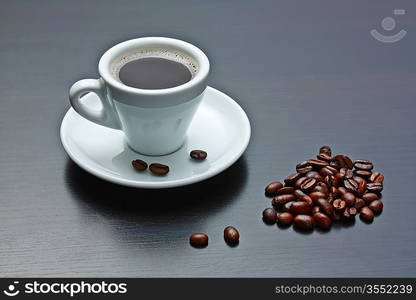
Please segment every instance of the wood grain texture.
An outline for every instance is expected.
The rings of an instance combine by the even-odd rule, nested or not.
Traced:
[[[415,1],[401,1],[393,7],[390,1],[365,2],[331,1],[163,1],[86,1],[2,1],[0,15],[0,276],[85,276],[190,277],[371,276],[416,276],[416,203],[414,189],[416,152],[415,115],[416,78],[415,63],[416,44],[410,33],[416,31]],[[190,41],[205,50],[212,62],[210,85],[234,97],[248,113],[253,129],[252,140],[244,156],[227,171],[205,182],[188,187],[159,191],[129,189],[105,182],[84,172],[67,157],[60,143],[58,127],[68,107],[68,87],[80,78],[96,78],[98,58],[112,44],[139,36],[168,36]],[[330,144],[336,153],[345,153],[354,158],[368,158],[385,174],[384,211],[370,226],[358,220],[351,226],[335,226],[329,233],[315,232],[307,234],[263,224],[260,212],[271,203],[263,194],[264,186],[272,180],[282,179],[292,171],[297,162],[313,156],[321,144]],[[391,16],[393,8],[406,8],[408,15],[397,17],[397,26],[410,34],[397,44],[383,44],[374,40],[368,31],[379,27],[383,17]],[[230,224],[238,228],[241,235],[238,247],[230,248],[223,241],[223,228]],[[188,238],[192,232],[205,232],[210,236],[209,246],[201,250],[189,247]]]

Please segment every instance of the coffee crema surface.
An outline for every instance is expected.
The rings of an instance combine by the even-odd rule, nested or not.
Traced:
[[[188,82],[197,74],[198,67],[195,61],[189,56],[179,51],[167,49],[143,49],[139,51],[125,55],[112,64],[112,75],[120,82],[128,86],[141,89],[164,89],[179,86]]]

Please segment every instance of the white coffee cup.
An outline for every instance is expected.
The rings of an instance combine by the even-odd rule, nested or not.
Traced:
[[[123,131],[129,146],[137,152],[148,155],[163,155],[171,153],[180,148],[185,140],[187,130],[202,99],[207,85],[207,79],[210,67],[208,58],[200,49],[186,42],[176,39],[161,37],[145,37],[126,41],[114,46],[104,53],[99,62],[98,68],[101,79],[84,79],[77,82],[70,87],[69,96],[70,102],[75,111],[85,118],[100,125]],[[191,58],[196,65],[195,73],[191,80],[179,86],[163,89],[140,89],[125,85],[114,76],[112,69],[119,61],[130,54],[147,49],[164,49],[181,53]],[[88,92],[96,93],[102,104],[102,109],[97,110],[84,104],[81,96]]]

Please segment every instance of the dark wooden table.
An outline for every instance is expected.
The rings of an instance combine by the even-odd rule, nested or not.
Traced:
[[[0,276],[151,276],[174,277],[387,276],[416,276],[416,136],[415,1],[324,1],[33,1],[6,0],[1,3],[0,12]],[[227,171],[205,182],[177,189],[153,191],[126,188],[105,182],[83,171],[68,158],[60,143],[59,126],[68,106],[68,87],[79,78],[98,78],[97,65],[100,55],[110,46],[124,40],[142,36],[167,36],[187,40],[205,50],[212,62],[211,85],[234,97],[247,112],[253,129],[252,139],[244,156]],[[369,158],[385,174],[384,211],[370,226],[358,220],[351,226],[335,226],[330,232],[306,234],[263,224],[260,212],[271,203],[263,194],[264,185],[275,179],[282,179],[293,170],[296,163],[315,154],[321,144],[330,144],[335,152],[348,154],[353,158]],[[368,32],[374,28],[385,34],[379,22],[389,15],[398,22],[391,35],[404,28],[408,33],[402,41],[388,44],[377,41]],[[235,225],[241,231],[241,243],[235,248],[227,247],[222,238],[223,227]],[[210,235],[210,245],[202,251],[189,247],[188,236],[197,230]],[[397,8],[407,9],[405,15],[395,16],[392,11]]]

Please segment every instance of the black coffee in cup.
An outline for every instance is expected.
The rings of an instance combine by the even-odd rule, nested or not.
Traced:
[[[118,61],[113,68],[113,74],[119,81],[128,86],[143,89],[164,89],[178,86],[190,81],[197,71],[197,65],[191,57],[183,53],[167,49],[146,49],[139,52],[127,55]]]

